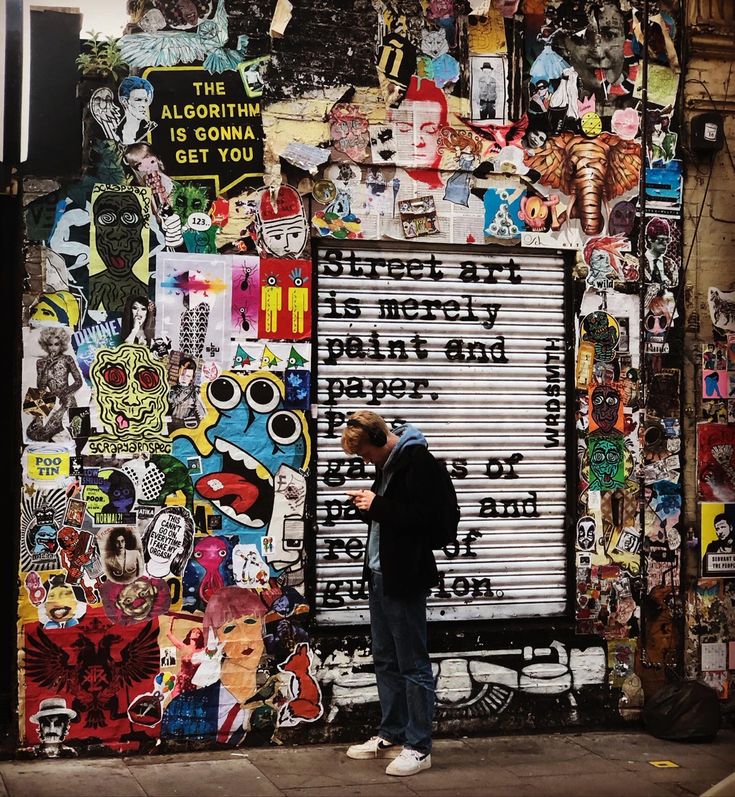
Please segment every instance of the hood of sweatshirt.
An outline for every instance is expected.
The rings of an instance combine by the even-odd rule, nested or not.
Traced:
[[[383,468],[384,473],[389,472],[400,456],[401,451],[410,446],[419,445],[424,447],[428,447],[428,443],[422,432],[416,427],[411,424],[405,424],[392,430],[399,438],[399,439],[389,456]]]

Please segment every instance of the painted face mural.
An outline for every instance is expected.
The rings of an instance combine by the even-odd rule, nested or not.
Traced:
[[[391,120],[394,124],[398,156],[396,163],[426,169],[438,168],[441,158],[439,147],[439,133],[447,123],[447,105],[445,93],[430,80],[418,80],[414,75],[411,79],[405,99],[398,108],[391,112]]]
[[[183,461],[196,452],[202,455],[202,476],[194,483],[197,494],[211,502],[223,515],[223,531],[243,531],[247,529],[265,529],[270,521],[274,503],[274,478],[280,466],[284,464],[297,469],[307,467],[310,451],[310,438],[303,412],[284,409],[284,385],[275,375],[265,372],[258,372],[247,376],[227,372],[206,386],[205,402],[207,413],[199,429],[194,432],[182,430],[174,442],[174,454]]]
[[[94,310],[101,309],[121,313],[128,295],[147,291],[147,282],[134,273],[135,266],[144,260],[148,246],[148,229],[150,200],[147,189],[115,186],[94,188],[92,204],[93,250],[90,254],[90,272],[89,295],[90,308]],[[147,277],[147,264],[142,267]]]
[[[600,429],[604,432],[609,432],[613,430],[618,422],[619,414],[621,403],[619,394],[612,386],[606,385],[599,385],[592,390],[590,404],[592,418]]]
[[[588,444],[590,475],[590,490],[609,490],[625,486],[624,443],[623,437],[601,436],[591,436]]]
[[[256,676],[259,663],[265,649],[263,638],[263,618],[267,611],[267,607],[261,600],[257,592],[231,586],[222,589],[214,595],[208,604],[204,619],[204,631],[214,632],[224,654],[221,669],[220,680],[230,693],[241,703],[253,696],[256,690]]]
[[[106,431],[117,440],[124,439],[134,440],[149,436],[160,436],[167,408],[168,387],[163,366],[154,359],[146,347],[132,344],[124,344],[115,349],[101,349],[96,352],[90,373],[95,390],[95,396],[100,412],[100,419]]]

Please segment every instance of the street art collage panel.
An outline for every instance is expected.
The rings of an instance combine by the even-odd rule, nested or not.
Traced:
[[[89,748],[107,752],[147,750],[159,741],[239,743],[256,731],[272,735],[325,715],[316,646],[310,636],[305,539],[313,517],[306,490],[312,455],[313,284],[311,240],[397,239],[419,244],[506,245],[574,251],[578,314],[574,320],[577,467],[575,631],[613,646],[610,682],[635,694],[636,663],[669,664],[676,646],[670,607],[680,588],[681,541],[679,317],[682,163],[676,158],[677,16],[665,10],[652,16],[643,40],[643,2],[624,0],[474,3],[428,0],[411,16],[398,4],[377,2],[373,82],[346,92],[339,74],[318,101],[306,93],[288,124],[274,123],[278,103],[266,110],[264,88],[280,67],[243,32],[248,9],[238,0],[175,3],[145,0],[129,5],[130,23],[114,46],[126,68],[119,77],[83,89],[85,175],[27,204],[27,240],[44,251],[37,292],[25,296],[22,414],[24,483],[21,511],[19,642],[24,657],[18,721],[25,754],[56,757]],[[645,47],[658,87],[643,101],[641,64]],[[552,655],[566,677],[569,654],[559,642]],[[730,387],[718,377],[702,383],[712,397]],[[715,307],[727,325],[727,295]],[[637,643],[641,623],[650,623],[644,642]],[[646,176],[645,214],[638,187]],[[596,664],[594,684],[606,676]],[[642,124],[651,131],[642,148]]]
[[[262,135],[254,76],[265,60],[249,56],[252,69],[237,71],[247,48],[204,53],[208,45],[191,42],[198,24],[228,30],[225,3],[198,4],[198,20],[158,2],[132,22],[135,31],[118,42],[130,65],[157,66],[147,77],[133,73],[87,96],[84,148],[90,175],[34,202],[53,208],[52,222],[28,228],[31,240],[46,247],[42,292],[28,296],[24,344],[22,409],[24,486],[21,510],[19,645],[25,656],[19,710],[21,742],[25,756],[71,756],[90,749],[111,753],[148,750],[161,741],[239,744],[251,731],[277,737],[278,730],[317,720],[324,712],[306,620],[311,610],[305,599],[306,480],[311,462],[311,265],[307,217],[301,194],[287,186],[272,192],[262,186]],[[242,145],[193,169],[160,134],[175,128],[193,137],[193,127],[172,126],[205,83],[231,104],[198,121],[198,130],[231,137],[237,124]],[[259,137],[260,154],[246,164],[245,146]],[[178,72],[170,67],[193,58],[207,63]],[[150,55],[148,37],[157,37],[159,56]]]

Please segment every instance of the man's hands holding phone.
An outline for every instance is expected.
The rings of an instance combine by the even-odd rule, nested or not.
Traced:
[[[365,490],[349,491],[348,489],[347,494],[355,506],[362,511],[369,511],[376,494],[369,490]]]

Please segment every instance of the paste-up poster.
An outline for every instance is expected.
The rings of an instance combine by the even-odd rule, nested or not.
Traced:
[[[359,238],[363,237],[361,207],[365,205],[366,193],[361,170],[358,166],[346,163],[331,165],[324,170],[322,179],[315,184],[314,198],[324,207],[315,211],[312,216],[312,224],[317,234],[324,237],[331,237],[341,240]]]
[[[83,452],[92,454],[148,451],[152,453],[169,453],[171,444],[163,427],[169,404],[166,371],[160,360],[156,359],[146,347],[134,344],[122,344],[116,350],[102,349],[97,352],[90,372],[94,393],[92,422],[98,433],[90,437]]]
[[[399,210],[403,232],[407,239],[437,234],[438,233],[435,202],[433,196],[423,196],[410,199],[399,201]]]
[[[311,343],[305,339],[297,342],[255,341],[231,341],[227,361],[233,366],[228,370],[247,371],[267,370],[280,373],[288,369],[308,369],[311,358]]]
[[[389,122],[382,124],[369,125],[371,155],[371,159],[374,164],[393,164],[397,163],[398,143],[397,123]]]
[[[115,525],[122,524],[135,525],[137,521],[137,515],[133,510],[136,500],[136,490],[135,485],[129,475],[116,468],[86,468],[84,475],[84,485],[82,491],[82,497],[86,503],[85,510],[90,517],[94,526]]]
[[[604,434],[599,432],[589,436],[587,447],[587,458],[589,491],[613,490],[626,487],[626,474],[625,438],[618,434]]]
[[[42,443],[26,447],[23,454],[23,477],[24,483],[30,482],[37,488],[64,487],[70,475],[71,459],[74,454],[73,443],[58,444]]]
[[[348,103],[337,103],[331,110],[329,116],[332,145],[332,160],[336,162],[348,160],[360,163],[367,161],[370,144],[369,121],[360,105]]]
[[[72,335],[72,344],[80,370],[86,382],[90,385],[90,370],[96,351],[103,348],[113,349],[121,343],[121,325],[119,320],[113,319],[90,327],[86,327]]]
[[[587,323],[583,325],[582,340],[592,343],[595,348],[595,361],[610,362],[617,359],[620,363],[621,368],[639,368],[640,325],[638,320],[639,314],[639,300],[637,296],[618,292],[607,293],[606,315],[611,316],[613,320],[608,323],[594,324],[590,325],[589,321],[594,321],[598,319],[597,313],[602,303],[599,294],[589,291],[584,294],[580,308],[580,314],[583,318],[591,316]],[[669,389],[669,394],[673,396],[675,391]]]
[[[219,352],[224,352],[230,326],[231,301],[230,294],[232,260],[230,256],[164,254],[157,257],[156,303],[158,308],[157,319],[157,335],[170,339],[172,349],[193,357],[202,357],[204,352],[213,357]]]
[[[470,56],[471,116],[472,121],[500,124],[505,123],[507,73],[506,58],[500,55],[490,56]]]
[[[83,622],[47,632],[39,625],[28,624],[24,626],[22,643],[25,656],[25,694],[21,707],[24,719],[22,729],[25,739],[34,740],[38,737],[38,714],[47,704],[52,682],[55,715],[63,721],[75,714],[77,720],[70,724],[66,742],[80,746],[108,741],[120,752],[132,751],[153,743],[156,731],[140,723],[132,726],[127,711],[141,693],[148,691],[159,671],[158,623],[153,620],[126,625],[116,624],[112,633],[102,606],[88,608]]]
[[[127,298],[132,295],[147,296],[149,279],[149,232],[151,197],[148,187],[97,184],[92,191],[89,266],[89,310],[118,314],[122,313]]]
[[[710,315],[713,325],[721,329],[731,331],[735,331],[735,291],[727,292],[721,290],[715,287],[710,287],[708,293],[708,302]]]
[[[735,576],[735,504],[709,502],[701,503],[701,522],[700,535],[702,570],[702,576],[730,577]]]
[[[489,5],[485,10],[485,16],[470,15],[468,19],[468,26],[467,31],[470,54],[498,54],[507,53],[507,44],[503,16],[496,8]]]
[[[519,239],[524,226],[520,216],[522,205],[521,199],[525,196],[525,191],[519,180],[510,179],[506,182],[486,188],[484,198],[485,218],[484,220],[484,232],[486,243],[496,239],[507,242]]]
[[[285,407],[292,409],[299,409],[305,411],[309,408],[311,376],[311,371],[304,369],[293,368],[285,370]]]
[[[306,481],[303,474],[283,463],[279,468],[275,476],[274,485],[275,490],[272,513],[267,536],[263,537],[261,542],[263,557],[274,569],[296,571],[302,566],[302,556],[304,540],[305,520]]]
[[[624,432],[624,412],[623,399],[616,387],[610,384],[595,384],[590,386],[588,390],[589,414],[589,432],[593,433],[599,430],[604,433]]]
[[[262,258],[260,266],[260,299],[258,325],[260,339],[293,340],[308,338],[311,332],[311,261],[296,259],[287,260],[283,259]]]
[[[231,284],[231,316],[230,323],[231,329],[237,331],[237,336],[246,339],[258,339],[258,313],[260,294],[259,258],[255,256],[244,256],[234,255],[232,259]]]
[[[70,429],[70,410],[89,405],[91,392],[84,380],[71,344],[71,328],[57,326],[31,329],[24,329],[23,385],[22,389],[23,403],[22,423],[25,442],[48,443],[71,439]]]
[[[645,310],[644,321],[644,339],[645,353],[651,355],[657,355],[669,352],[669,344],[666,339],[677,315],[675,300],[673,293],[656,285],[651,285],[647,288],[644,305]]]
[[[704,399],[727,399],[729,395],[728,352],[726,345],[718,343],[706,343],[702,351],[702,394]]]
[[[707,501],[735,502],[735,426],[717,423],[699,423],[697,429],[698,491],[700,499]]]
[[[51,490],[35,490],[32,495],[24,495],[21,508],[21,535],[20,572],[48,570],[58,568],[60,547],[58,536],[66,511],[67,497],[65,489],[53,489]]]

